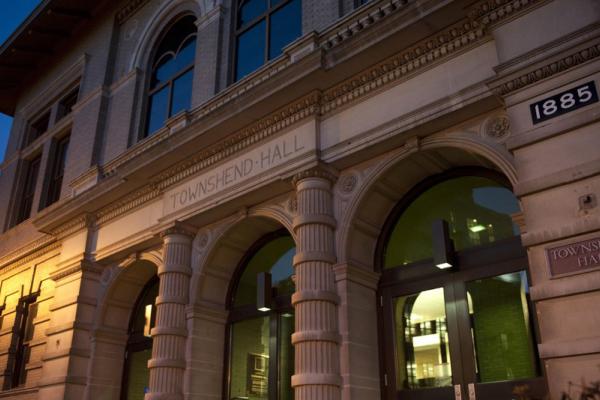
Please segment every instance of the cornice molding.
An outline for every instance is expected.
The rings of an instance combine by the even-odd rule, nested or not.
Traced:
[[[136,12],[150,0],[131,0],[117,12],[116,16],[116,20],[118,24],[122,24],[132,16]]]
[[[538,6],[552,0],[485,0],[478,3],[469,10],[469,17],[478,22],[483,26],[488,27],[492,27],[501,23],[507,22],[517,16],[519,13],[530,9],[534,6]]]
[[[61,243],[52,238],[47,239],[42,239],[34,242],[28,246],[19,249],[0,259],[0,268],[3,273],[13,270],[37,259],[49,253],[58,251],[61,247]]]
[[[596,43],[592,45],[562,57],[559,59],[531,70],[507,81],[505,81],[497,85],[492,84],[494,92],[499,95],[505,96],[524,88],[544,79],[551,77],[589,61],[600,57],[600,43]]]
[[[500,19],[505,20],[508,16],[522,11],[530,6],[541,4],[547,0],[490,0],[479,3],[471,8],[470,19],[465,19],[420,42],[376,65],[368,68],[339,84],[322,92],[314,91],[266,117],[239,131],[199,154],[182,162],[158,175],[150,184],[101,209],[96,214],[98,224],[103,224],[160,196],[165,189],[248,148],[280,131],[309,117],[333,112],[343,106],[360,101],[374,92],[393,85],[460,54],[489,39],[485,28]],[[348,38],[379,20],[404,9],[415,1],[393,0],[374,2],[356,15],[351,15],[314,39],[317,46],[314,51],[326,51],[337,46]],[[221,111],[224,107],[293,64],[289,57],[283,56],[231,86],[185,116],[187,127]],[[153,136],[135,145],[102,168],[104,178],[114,175],[120,167],[185,129],[178,126],[164,128]],[[84,227],[84,220],[80,217],[54,233],[62,237]],[[125,18],[147,0],[133,0],[120,11],[121,18]],[[519,7],[513,6],[515,1],[521,3]],[[585,52],[580,57],[589,57]],[[590,53],[597,52],[597,46]]]
[[[50,278],[54,281],[57,281],[79,272],[88,272],[96,274],[100,274],[103,268],[90,261],[86,260],[82,260],[74,265],[63,268],[53,272],[50,274]]]
[[[95,216],[89,213],[81,215],[65,224],[58,227],[54,230],[49,233],[58,239],[62,239],[70,235],[79,231],[84,228],[90,228],[94,225],[95,221]]]
[[[321,107],[321,114],[327,114],[346,104],[368,95],[374,91],[391,84],[422,72],[423,69],[431,67],[435,63],[448,58],[461,51],[468,49],[485,38],[485,31],[479,24],[465,19],[430,38],[426,39],[349,79],[324,92]]]
[[[140,205],[160,196],[161,191],[151,186],[146,186],[135,192],[125,196],[120,200],[111,204],[111,205],[100,210],[96,215],[97,219],[96,221],[98,225],[105,223],[135,208]]]
[[[154,186],[162,190],[179,182],[184,179],[225,159],[269,137],[282,130],[307,118],[319,114],[319,108],[320,93],[315,91],[295,102],[287,105],[274,113],[254,123],[248,127],[220,142],[215,146],[172,168],[157,176],[153,182]]]
[[[338,45],[354,36],[359,32],[365,29],[383,19],[401,10],[403,11],[409,3],[414,3],[416,0],[390,0],[383,2],[373,2],[372,6],[357,14],[352,14],[348,17],[341,20],[323,34],[324,38],[321,42],[321,48],[328,50]]]

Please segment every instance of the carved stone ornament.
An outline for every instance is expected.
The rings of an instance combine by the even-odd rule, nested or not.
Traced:
[[[347,194],[351,193],[355,188],[357,184],[358,180],[357,176],[353,174],[349,174],[351,175],[344,176],[341,180],[340,185],[340,191]]]
[[[287,207],[289,212],[292,213],[297,213],[298,208],[298,204],[296,196],[291,196],[287,203]]]
[[[335,175],[327,169],[322,167],[317,167],[304,171],[303,171],[295,175],[292,180],[292,184],[296,187],[297,183],[303,179],[310,178],[322,178],[334,183],[337,179],[336,175]]]
[[[495,116],[487,120],[484,125],[483,133],[485,137],[490,138],[496,141],[504,141],[510,134],[510,121],[507,115],[500,115],[499,116]]]
[[[202,232],[197,236],[196,241],[198,248],[198,249],[202,250],[206,248],[209,242],[209,234],[206,232]]]

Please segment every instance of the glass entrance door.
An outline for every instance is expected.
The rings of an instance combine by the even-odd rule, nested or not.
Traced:
[[[381,306],[380,321],[381,330],[382,390],[384,399],[431,400],[469,399],[502,400],[516,398],[542,399],[546,392],[536,352],[536,339],[530,303],[527,274],[527,256],[510,215],[519,210],[517,201],[504,180],[492,171],[465,169],[449,172],[418,184],[393,211],[384,228],[378,251],[378,264],[382,273],[379,289]],[[434,247],[432,227],[432,222],[443,218],[448,225],[443,234],[446,243],[454,242],[444,250],[445,263],[433,262],[439,258],[439,246]]]
[[[516,398],[525,393],[532,398],[543,398],[546,391],[544,380],[540,375],[534,327],[529,299],[527,274],[524,269],[525,257],[493,264],[469,265],[451,272],[431,269],[429,277],[381,288],[383,337],[384,345],[384,390],[386,399],[469,399],[502,400]],[[490,248],[471,251],[467,259],[490,258]],[[413,268],[428,268],[423,265],[411,266],[402,272],[409,275]]]

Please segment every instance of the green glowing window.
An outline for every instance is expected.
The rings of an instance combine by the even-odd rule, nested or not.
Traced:
[[[385,249],[384,268],[390,268],[432,258],[432,222],[436,219],[444,219],[449,223],[450,235],[457,251],[472,247],[488,244],[503,239],[518,235],[518,229],[512,220],[511,215],[519,211],[518,203],[511,191],[492,179],[474,176],[466,176],[449,179],[433,186],[423,192],[405,208],[393,228]]]
[[[234,281],[235,289],[233,295],[229,326],[230,344],[228,365],[229,373],[228,399],[271,400],[292,400],[294,396],[291,385],[291,379],[294,369],[294,350],[290,340],[294,329],[294,313],[291,303],[291,295],[294,291],[292,259],[295,253],[295,245],[293,239],[286,232],[277,232],[261,239],[251,248],[240,269],[238,279]],[[271,274],[272,305],[265,311],[258,311],[257,306],[257,274],[267,272]]]

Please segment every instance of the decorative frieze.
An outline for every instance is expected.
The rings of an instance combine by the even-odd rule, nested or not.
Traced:
[[[353,16],[349,19],[342,21],[341,26],[333,29],[333,32],[326,32],[324,41],[322,39],[321,47],[325,49],[330,49],[338,45],[354,36],[359,32],[365,29],[400,10],[403,10],[408,3],[414,3],[414,0],[390,0],[369,8],[363,12]]]
[[[504,96],[508,95],[527,86],[529,86],[537,82],[563,72],[584,63],[597,58],[600,56],[600,42],[570,54],[543,66],[539,67],[501,84],[493,89],[498,94]]]
[[[470,10],[469,14],[470,18],[476,20],[485,26],[492,26],[505,21],[515,16],[517,13],[530,8],[535,5],[541,5],[549,0],[486,0],[477,4]]]
[[[326,114],[348,103],[353,102],[377,90],[413,75],[456,52],[465,50],[485,37],[484,28],[473,21],[463,20],[433,37],[420,42],[416,45],[372,67],[324,92],[321,107],[321,113]]]
[[[200,153],[192,158],[161,174],[154,181],[156,186],[163,189],[199,172],[204,169],[247,148],[304,119],[317,114],[319,110],[318,104],[320,96],[318,92],[314,92],[264,118],[219,143],[215,146]]]

